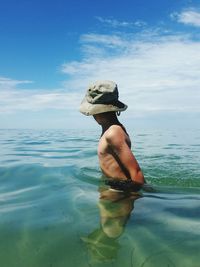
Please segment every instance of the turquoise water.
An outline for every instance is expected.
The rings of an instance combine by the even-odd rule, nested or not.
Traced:
[[[200,233],[200,131],[155,131],[139,131],[130,133],[133,145],[133,150],[144,172],[147,181],[153,186],[153,190],[143,191],[139,194],[126,195],[110,191],[103,183],[99,169],[96,149],[100,132],[94,131],[78,131],[50,130],[46,131],[26,130],[0,130],[0,267],[85,267],[91,266],[156,267],[199,267]]]

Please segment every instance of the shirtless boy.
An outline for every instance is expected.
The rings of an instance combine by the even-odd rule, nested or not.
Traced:
[[[145,182],[144,176],[136,159],[131,150],[131,141],[127,132],[123,125],[119,121],[117,116],[122,111],[126,110],[127,106],[118,100],[118,89],[116,84],[111,81],[98,81],[88,87],[86,95],[81,104],[80,111],[85,115],[92,115],[97,122],[102,128],[102,134],[99,141],[98,150],[99,163],[103,173],[108,179],[106,183],[111,186],[111,188],[119,190],[138,191]]]

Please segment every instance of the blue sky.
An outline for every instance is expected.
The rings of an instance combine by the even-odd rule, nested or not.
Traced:
[[[120,93],[120,99],[129,106],[128,110],[121,115],[122,122],[131,126],[135,125],[141,127],[176,127],[197,128],[199,120],[200,106],[200,5],[199,1],[183,0],[150,1],[144,0],[125,0],[121,1],[107,0],[96,1],[88,0],[59,0],[55,1],[23,0],[18,1],[10,0],[1,0],[0,10],[0,128],[72,128],[93,127],[92,118],[85,117],[77,111],[89,83],[99,79],[114,80],[118,85]]]

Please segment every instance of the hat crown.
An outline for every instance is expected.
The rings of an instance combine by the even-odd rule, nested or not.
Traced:
[[[92,104],[109,104],[116,103],[118,100],[118,95],[119,97],[118,91],[117,84],[111,81],[99,81],[101,82],[97,82],[89,86],[86,97],[88,102]]]

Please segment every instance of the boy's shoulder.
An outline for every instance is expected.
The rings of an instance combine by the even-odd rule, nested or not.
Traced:
[[[104,134],[105,139],[110,143],[111,142],[119,141],[118,142],[121,140],[124,140],[126,135],[124,131],[121,127],[122,126],[117,125],[113,125],[108,128],[108,129]]]
[[[109,127],[105,133],[105,136],[112,136],[110,137],[117,135],[122,134],[124,135],[125,133],[121,126],[119,125],[113,125]]]

